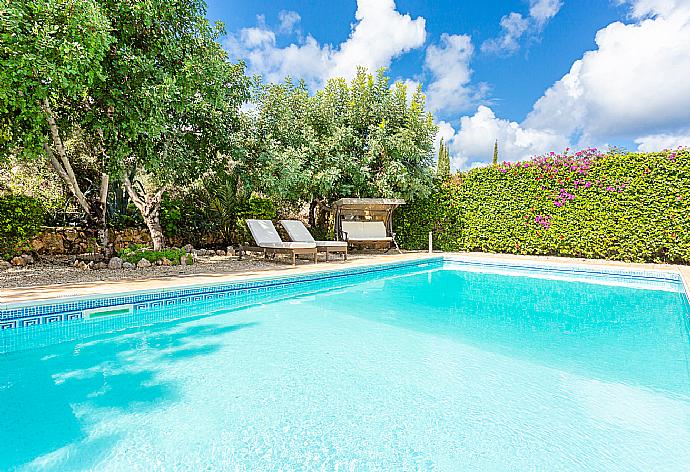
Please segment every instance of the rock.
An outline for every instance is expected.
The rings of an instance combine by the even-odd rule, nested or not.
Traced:
[[[180,260],[180,265],[184,266],[188,265],[188,256],[182,256]]]
[[[78,239],[78,234],[76,230],[72,229],[69,229],[65,231],[64,236],[68,241],[73,242]]]
[[[93,268],[97,270],[100,270],[108,268],[108,265],[104,262],[99,262],[94,264]]]
[[[78,261],[77,265],[76,266],[77,268],[83,270],[87,270],[91,268],[83,261]]]
[[[234,247],[230,246],[228,247],[227,248],[227,253],[226,251],[227,256],[233,256],[235,255],[235,251]]]
[[[102,254],[96,253],[86,253],[84,254],[80,254],[79,257],[80,260],[97,262],[101,261],[105,258]]]
[[[73,267],[78,268],[80,265],[81,260],[80,262],[78,259],[75,259],[74,263],[73,264],[72,263]]]
[[[182,249],[187,253],[191,253],[194,249],[192,245],[190,244],[188,244],[182,247]]]
[[[21,258],[24,259],[27,265],[30,264],[34,263],[34,261],[33,257],[29,254],[23,254],[22,253]]]
[[[0,271],[9,269],[12,265],[8,262],[4,260],[0,259]]]
[[[170,260],[166,258],[163,258],[160,262],[162,266],[171,266],[172,264]]]
[[[19,256],[17,256],[12,258],[10,262],[12,266],[22,267],[27,265],[27,263],[25,259]]]
[[[152,264],[147,260],[145,259],[141,259],[137,264],[137,268],[146,268],[151,267]]]
[[[225,251],[221,250],[216,250],[216,255],[219,256],[224,256],[226,255]]]
[[[123,262],[122,264],[122,268],[127,270],[131,270],[136,268],[135,267],[132,263],[127,262]]]
[[[123,266],[123,261],[121,258],[117,257],[112,257],[114,258],[111,258],[108,264],[108,268],[114,270],[118,270],[122,268]]]
[[[36,238],[31,243],[33,251],[39,254],[64,254],[66,253],[63,235],[48,230],[42,233]]]
[[[31,243],[32,250],[38,253],[38,252],[42,252],[45,247],[45,243],[42,238],[39,238],[32,240]]]

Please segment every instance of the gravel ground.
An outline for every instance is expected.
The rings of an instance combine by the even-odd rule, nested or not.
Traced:
[[[246,257],[240,260],[235,256],[215,256],[213,257],[200,257],[192,266],[154,266],[143,269],[128,270],[124,269],[116,270],[105,269],[95,270],[85,270],[72,267],[67,257],[58,257],[44,258],[29,266],[21,268],[14,267],[8,270],[0,270],[0,288],[9,288],[96,282],[109,280],[134,279],[151,279],[193,274],[224,274],[250,272],[269,269],[287,269],[291,267],[291,261],[280,257],[274,262],[255,257]],[[298,265],[311,264],[310,260],[297,260]]]

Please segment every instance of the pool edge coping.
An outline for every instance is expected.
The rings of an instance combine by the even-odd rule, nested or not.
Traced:
[[[335,266],[296,272],[275,273],[266,275],[240,275],[228,274],[229,279],[212,282],[202,282],[135,290],[116,291],[104,294],[66,295],[57,297],[6,303],[0,303],[0,323],[18,321],[16,328],[28,326],[19,326],[19,321],[62,314],[65,318],[70,313],[80,312],[95,307],[106,307],[152,300],[164,300],[177,297],[206,294],[219,292],[273,287],[294,283],[300,283],[330,278],[347,277],[377,270],[385,270],[437,261],[446,261],[500,269],[560,271],[573,273],[577,275],[616,276],[677,283],[681,284],[681,291],[690,304],[690,286],[681,269],[675,267],[648,269],[639,267],[627,268],[621,265],[609,265],[600,263],[568,260],[539,260],[516,257],[493,257],[489,254],[480,257],[467,253],[409,253],[408,257],[382,261],[370,261],[346,267]]]

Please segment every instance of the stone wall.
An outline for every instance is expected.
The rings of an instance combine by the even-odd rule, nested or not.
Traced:
[[[31,241],[31,250],[40,255],[74,255],[92,252],[98,247],[98,234],[97,230],[74,227],[44,227],[39,235]],[[151,239],[148,230],[137,228],[128,228],[121,230],[109,229],[109,243],[115,251],[135,245],[151,245]],[[195,246],[204,247],[224,247],[223,238],[217,234],[206,234],[201,236]],[[170,238],[166,240],[167,246],[180,247],[190,242],[177,238]]]
[[[92,252],[98,247],[98,235],[96,230],[74,227],[45,227],[39,235],[32,240],[31,247],[34,252],[41,255],[72,255]],[[151,239],[147,229],[128,228],[123,230],[109,230],[109,241],[116,251],[137,244],[150,244]]]

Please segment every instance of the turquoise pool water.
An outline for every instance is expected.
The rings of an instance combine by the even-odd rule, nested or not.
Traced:
[[[690,459],[690,344],[687,337],[690,308],[679,288],[652,289],[616,284],[578,282],[477,272],[448,264],[394,270],[352,280],[334,280],[331,287],[304,293],[287,293],[242,307],[224,300],[165,311],[168,321],[0,355],[0,470],[96,470],[100,471],[205,470],[297,470],[334,471],[403,470],[578,471],[687,470]]]

